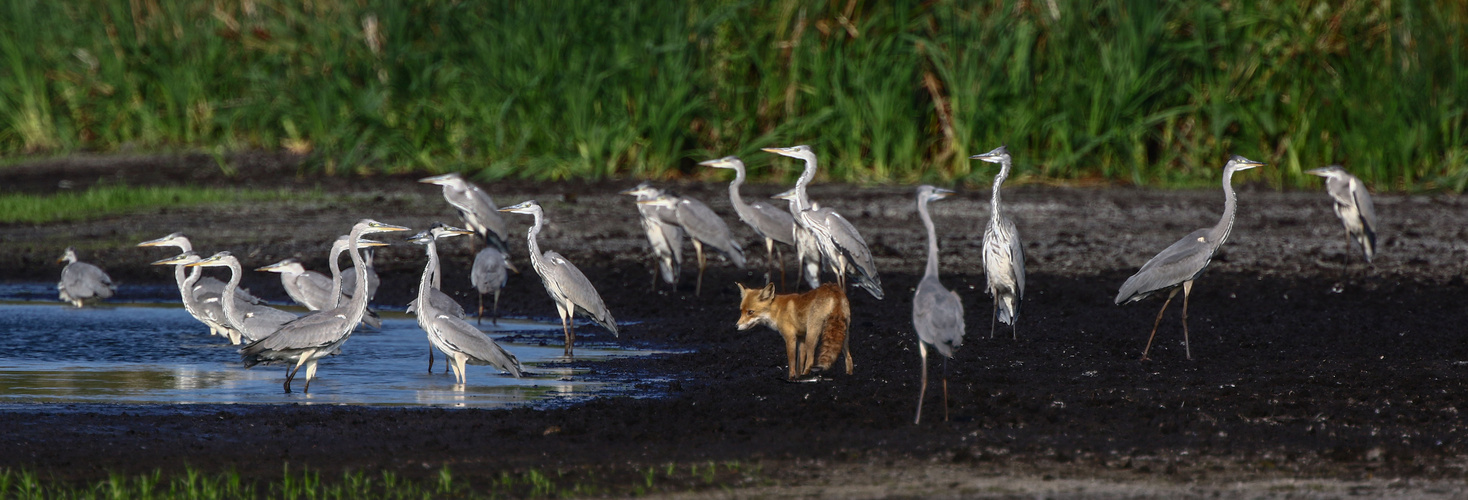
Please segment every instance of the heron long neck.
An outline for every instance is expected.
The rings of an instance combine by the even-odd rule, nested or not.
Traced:
[[[323,309],[334,309],[340,305],[340,299],[343,294],[343,279],[339,264],[339,256],[346,249],[346,245],[338,243],[331,248],[329,259],[329,267],[332,277],[332,283],[327,304],[323,304]]]
[[[1001,209],[1001,185],[1008,178],[1011,168],[1011,160],[1006,156],[1001,157],[1001,169],[999,173],[995,178],[992,186],[991,203],[991,217],[997,219]]]
[[[1235,218],[1236,210],[1236,196],[1231,184],[1231,178],[1235,171],[1231,165],[1225,168],[1222,181],[1222,185],[1225,195],[1225,207],[1224,212],[1219,222],[1210,233],[1217,236],[1216,241],[1210,242],[1215,249],[1222,245],[1227,238],[1230,232]]]
[[[257,338],[246,330],[244,314],[236,308],[235,299],[237,290],[242,278],[242,269],[237,259],[229,258],[226,262],[231,272],[231,276],[221,297],[222,302],[221,306],[228,322],[247,337]]]
[[[812,153],[803,157],[805,161],[805,168],[801,175],[798,179],[796,185],[796,200],[799,210],[803,210],[808,209],[811,205],[806,189],[808,185],[813,179],[817,170],[817,161],[815,155]]]
[[[189,295],[188,291],[185,287],[185,264],[177,264],[175,267],[175,275],[176,281],[180,288],[180,292],[186,296]],[[181,238],[174,246],[180,249],[180,254],[191,252],[193,250],[190,242],[185,238]],[[200,267],[195,267],[190,271],[195,275],[199,275],[202,271]]]
[[[935,231],[935,227],[931,219],[928,208],[928,200],[926,198],[918,200],[918,210],[922,221],[926,229],[927,235],[927,262],[925,272],[925,276],[937,277],[939,268],[937,239]]]
[[[438,273],[439,258],[436,249],[436,240],[431,240],[425,245],[428,258],[428,262],[425,267],[423,276],[420,282],[418,298],[416,303],[419,317],[421,318],[428,314],[427,310],[429,305],[429,297],[432,287],[429,285],[437,279]]]
[[[736,177],[729,185],[728,189],[731,202],[737,214],[743,214],[749,210],[748,204],[743,201],[740,192],[740,188],[745,180],[745,170],[741,167],[735,168],[736,173]]]
[[[366,290],[367,270],[358,245],[358,241],[365,227],[355,227],[349,235],[348,244],[351,258],[353,262],[359,290],[351,298],[346,306],[348,312],[346,334],[350,333],[362,320],[365,315],[368,300]]]
[[[543,213],[540,209],[532,212],[534,219],[532,227],[528,231],[527,235],[528,245],[528,249],[533,267],[539,270],[545,267],[543,260],[544,258],[539,248],[537,239],[543,224]]]
[[[192,292],[193,287],[201,277],[201,273],[202,269],[198,267],[192,268],[187,278],[184,278],[184,264],[177,264],[175,270],[175,274],[179,281],[179,286],[181,294],[181,299],[186,309],[192,312],[197,310],[197,301]]]

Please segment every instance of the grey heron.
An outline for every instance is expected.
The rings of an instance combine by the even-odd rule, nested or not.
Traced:
[[[457,210],[468,229],[472,230],[488,245],[493,246],[508,254],[509,250],[506,241],[506,226],[490,196],[481,188],[465,180],[457,173],[449,173],[425,178],[418,182],[441,185],[445,199]]]
[[[542,279],[544,286],[556,305],[563,327],[565,339],[565,356],[569,358],[573,356],[574,326],[571,321],[574,314],[579,311],[617,336],[617,325],[596,289],[579,269],[555,251],[540,252],[537,237],[542,228],[544,220],[543,209],[534,199],[512,206],[499,211],[531,215],[535,221],[526,235],[532,266]]]
[[[659,274],[666,283],[677,286],[681,271],[682,247],[684,232],[676,223],[676,216],[673,210],[658,206],[637,204],[641,224],[652,248],[658,265],[658,273],[654,275],[652,284],[655,290]],[[652,187],[649,183],[643,182],[633,189],[625,190],[620,194],[633,195],[639,202],[650,200],[662,195],[662,191]]]
[[[1127,279],[1121,287],[1114,301],[1119,305],[1137,300],[1168,290],[1167,298],[1154,321],[1154,325],[1141,359],[1145,362],[1163,313],[1180,286],[1184,294],[1182,319],[1187,360],[1191,358],[1187,326],[1188,300],[1193,283],[1205,270],[1219,247],[1223,244],[1229,235],[1235,218],[1236,206],[1235,193],[1231,185],[1231,178],[1237,172],[1260,166],[1265,164],[1234,154],[1223,168],[1222,185],[1225,196],[1225,207],[1222,217],[1214,227],[1198,229],[1169,246],[1145,263],[1136,274]]]
[[[1336,164],[1307,171],[1306,173],[1326,178],[1327,191],[1333,199],[1335,212],[1340,219],[1347,233],[1347,252],[1350,247],[1350,243],[1353,239],[1360,247],[1367,262],[1371,263],[1376,251],[1376,220],[1371,196],[1361,181]]]
[[[497,325],[498,313],[498,303],[502,289],[507,282],[508,272],[512,271],[518,273],[518,269],[510,262],[505,254],[497,248],[492,246],[487,246],[476,254],[471,269],[471,283],[478,293],[479,304],[477,318],[477,323],[482,323],[484,294],[493,293],[493,314],[492,323]]]
[[[307,366],[305,391],[308,392],[319,359],[338,349],[350,336],[357,324],[361,322],[366,313],[367,305],[366,293],[353,296],[350,302],[332,309],[318,311],[286,324],[274,334],[262,340],[249,344],[240,351],[246,367],[267,361],[295,361],[295,367],[288,375],[284,383],[285,392],[290,393],[290,383],[302,366]],[[349,250],[359,282],[366,282],[366,269],[360,253],[359,239],[365,234],[409,230],[405,227],[387,224],[369,219],[363,219],[354,225],[348,236]]]
[[[757,235],[763,239],[767,250],[767,267],[779,267],[782,285],[784,286],[784,276],[783,259],[778,256],[775,242],[795,246],[793,215],[787,210],[782,210],[763,202],[745,203],[739,191],[746,178],[745,164],[736,156],[727,156],[723,158],[701,162],[700,165],[724,169],[735,170],[735,178],[729,185],[729,196],[736,213]]]
[[[465,364],[490,365],[517,378],[521,378],[523,369],[515,356],[504,349],[481,331],[461,319],[435,310],[431,296],[432,285],[439,262],[436,246],[436,239],[453,236],[476,234],[472,231],[439,225],[416,235],[410,241],[425,245],[428,258],[419,286],[418,303],[427,306],[418,308],[416,315],[420,326],[427,334],[431,344],[443,352],[446,358],[446,363],[456,371],[456,384],[463,385],[466,381]]]
[[[345,275],[338,264],[340,254],[346,251],[349,245],[345,234],[334,241],[328,253],[328,260],[331,277],[329,278],[319,272],[306,270],[298,260],[289,258],[273,264],[255,269],[257,271],[279,273],[286,292],[294,301],[312,311],[331,309],[348,301],[351,296],[348,292],[347,277],[351,277],[350,283],[355,284],[355,272],[351,269],[347,270],[353,274]],[[375,328],[381,328],[381,318],[369,308],[368,314],[364,318],[363,322]],[[379,241],[363,239],[358,244],[368,249],[388,245]],[[368,283],[373,285],[375,272],[369,263],[368,268]],[[369,302],[377,286],[370,286]]]
[[[1004,145],[993,150],[970,158],[992,163],[999,163],[1001,167],[993,182],[990,207],[991,216],[984,234],[982,256],[987,279],[986,292],[994,298],[991,323],[991,338],[993,338],[996,322],[1002,322],[1012,326],[1012,338],[1017,339],[1017,318],[1025,287],[1025,266],[1023,248],[1019,234],[1012,220],[1003,214],[1001,207],[1001,185],[1008,177],[1012,167],[1012,158]]]
[[[947,420],[947,360],[952,358],[956,349],[962,344],[965,328],[962,303],[957,293],[946,289],[939,280],[939,264],[937,236],[928,208],[928,203],[952,195],[953,191],[926,185],[917,188],[917,208],[927,233],[927,262],[924,275],[915,292],[913,303],[913,324],[919,339],[919,351],[922,369],[919,402],[914,424],[920,423],[927,382],[927,346],[931,344],[944,359],[943,385],[945,420]]]
[[[764,148],[765,151],[803,160],[805,164],[805,169],[793,189],[774,197],[792,201],[791,209],[796,225],[805,229],[816,242],[826,266],[834,272],[838,282],[845,289],[847,276],[854,278],[856,284],[880,300],[884,295],[871,253],[864,239],[848,221],[833,209],[815,207],[808,197],[807,186],[814,177],[817,167],[817,158],[809,146],[800,145],[786,148]],[[808,253],[807,249],[802,249],[801,236],[797,229],[797,253]],[[803,264],[807,266],[806,257],[801,257]],[[812,279],[807,275],[808,282]]]
[[[742,269],[745,264],[742,247],[733,239],[732,233],[722,219],[703,203],[693,198],[680,196],[677,197],[665,193],[650,200],[637,201],[639,205],[648,205],[672,210],[678,225],[692,240],[699,268],[695,294],[700,296],[702,279],[706,266],[706,257],[703,249],[706,245],[722,253],[737,267]]]
[[[240,344],[243,340],[252,342],[267,338],[275,333],[285,324],[298,319],[296,315],[262,304],[247,304],[241,308],[235,297],[243,274],[241,263],[229,251],[223,251],[205,259],[184,264],[188,267],[227,267],[231,272],[231,276],[220,299],[225,319],[233,328],[230,336],[231,344]]]
[[[116,287],[106,272],[92,264],[79,261],[73,247],[68,247],[56,263],[66,263],[63,269],[57,285],[60,299],[70,303],[79,308],[83,306],[85,301],[109,299],[115,293]]]
[[[210,335],[228,334],[223,331],[232,328],[224,318],[221,304],[217,301],[223,294],[225,283],[212,277],[202,276],[202,268],[196,267],[186,273],[184,264],[175,262],[175,280],[179,287],[181,298],[187,312],[210,328]],[[166,236],[137,244],[138,247],[176,247],[183,253],[191,253],[193,249],[190,239],[179,231]],[[244,289],[239,289],[236,294],[237,300],[242,301],[241,308],[246,304],[258,304],[262,301]]]

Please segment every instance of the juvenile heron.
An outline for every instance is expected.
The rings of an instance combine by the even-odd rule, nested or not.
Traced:
[[[1326,189],[1334,201],[1334,209],[1343,224],[1347,234],[1347,252],[1353,239],[1360,246],[1366,260],[1371,263],[1376,251],[1376,220],[1371,196],[1361,181],[1336,164],[1307,171],[1306,173],[1326,178]]]
[[[700,165],[718,168],[735,170],[736,177],[729,185],[729,197],[737,215],[744,222],[764,241],[767,251],[767,273],[773,273],[772,267],[777,267],[781,274],[781,282],[783,287],[785,279],[782,257],[778,256],[776,242],[791,246],[795,245],[793,216],[789,211],[780,209],[763,202],[745,203],[740,193],[740,188],[744,182],[746,175],[744,163],[736,156],[729,156],[722,158],[701,162]],[[767,283],[771,277],[767,275]]]
[[[652,284],[655,290],[659,274],[665,282],[676,287],[681,271],[683,229],[676,224],[676,215],[672,209],[639,203],[637,207],[640,215],[640,221],[658,264],[658,274],[654,275]],[[651,200],[663,194],[661,190],[652,187],[649,183],[644,182],[632,189],[622,191],[621,194],[632,195],[640,202]]]
[[[508,260],[506,255],[497,248],[492,246],[488,246],[477,253],[473,262],[470,275],[471,283],[478,293],[478,307],[477,322],[482,324],[484,294],[493,293],[493,313],[492,323],[497,325],[498,313],[498,303],[501,292],[507,282],[508,272],[512,271],[518,273],[518,269]]]
[[[650,200],[638,201],[638,205],[648,205],[672,210],[678,225],[692,240],[696,253],[699,270],[695,294],[700,296],[702,279],[706,266],[706,259],[703,248],[707,245],[725,255],[737,267],[742,269],[745,264],[742,248],[734,240],[731,232],[726,224],[707,206],[695,199],[687,197],[675,197],[665,193]]]
[[[225,317],[234,330],[230,333],[231,344],[239,344],[243,341],[257,341],[268,337],[275,333],[285,324],[297,319],[296,315],[262,304],[248,304],[241,308],[236,300],[237,291],[243,274],[241,263],[226,250],[205,259],[185,264],[186,267],[227,267],[231,272],[231,276],[220,299]]]
[[[477,186],[464,180],[458,173],[449,173],[420,179],[419,182],[440,185],[443,189],[443,196],[459,213],[467,228],[474,231],[488,245],[493,246],[508,254],[508,247],[506,241],[506,227],[502,218],[497,212],[497,208],[488,194]]]
[[[1234,154],[1223,168],[1222,185],[1225,195],[1225,210],[1220,220],[1214,227],[1198,229],[1168,247],[1145,263],[1138,272],[1126,280],[1120,289],[1115,301],[1118,305],[1138,300],[1163,291],[1168,291],[1167,298],[1158,314],[1141,359],[1145,362],[1162,315],[1180,286],[1184,294],[1182,318],[1187,359],[1191,359],[1190,347],[1188,339],[1187,318],[1188,299],[1193,283],[1207,267],[1216,251],[1228,237],[1235,218],[1236,199],[1230,180],[1235,173],[1265,164]]]
[[[615,335],[619,333],[615,321],[599,294],[582,272],[557,252],[547,250],[542,256],[536,239],[544,223],[543,209],[534,199],[499,210],[505,212],[525,214],[534,216],[534,222],[527,234],[528,247],[533,268],[540,276],[547,291],[555,302],[563,327],[565,339],[564,355],[568,358],[573,357],[574,327],[571,321],[574,314],[580,312]]]
[[[993,338],[996,322],[1004,322],[1012,327],[1012,338],[1017,338],[1017,318],[1025,287],[1025,265],[1022,245],[1016,226],[1001,211],[1001,185],[1007,179],[1012,167],[1011,157],[1004,145],[993,150],[970,158],[1000,164],[1002,168],[993,181],[991,199],[991,216],[984,235],[982,256],[987,278],[986,292],[993,296],[994,302],[991,323],[991,338]]]
[[[837,212],[829,208],[816,208],[808,197],[807,186],[814,177],[817,167],[816,156],[808,145],[801,145],[787,148],[764,148],[765,151],[803,160],[805,164],[805,169],[793,189],[774,197],[792,201],[791,210],[796,224],[810,233],[818,247],[826,266],[834,272],[838,282],[844,289],[848,275],[855,279],[856,284],[880,300],[884,295],[871,253],[865,241],[853,226]],[[801,247],[800,240],[801,236],[797,230],[797,253],[806,253]],[[812,279],[807,275],[808,282]]]
[[[432,284],[439,262],[436,246],[436,239],[453,236],[476,234],[471,231],[440,225],[411,237],[410,241],[425,245],[428,258],[419,286],[418,303],[428,305],[417,310],[416,315],[420,326],[427,334],[431,344],[443,352],[447,360],[447,364],[456,371],[456,384],[462,385],[466,383],[465,364],[490,365],[517,378],[522,376],[522,367],[515,356],[502,348],[481,331],[456,317],[442,313],[434,309],[431,297]]]
[[[196,267],[186,272],[184,263],[174,262],[175,279],[180,291],[181,300],[187,312],[210,328],[210,335],[229,334],[223,330],[233,329],[224,318],[221,304],[217,301],[223,294],[225,283],[212,277],[202,276],[202,268]],[[166,236],[137,244],[138,247],[176,247],[183,255],[193,252],[191,241],[179,231]],[[241,301],[240,307],[250,304],[257,304],[263,302],[241,287],[236,294],[236,298]],[[164,259],[171,261],[175,259]]]
[[[89,263],[78,261],[76,253],[73,247],[68,247],[61,258],[57,259],[57,263],[67,263],[62,271],[60,279],[57,285],[60,299],[70,303],[79,308],[83,306],[85,301],[109,299],[115,293],[116,287],[109,276],[100,268]]]
[[[965,328],[963,317],[963,308],[959,295],[947,289],[940,283],[938,249],[936,231],[928,210],[928,203],[952,195],[953,191],[924,185],[917,188],[917,205],[919,214],[927,232],[927,262],[924,276],[918,286],[913,303],[913,324],[919,339],[919,352],[922,363],[922,372],[918,408],[914,423],[920,423],[927,382],[927,346],[932,345],[944,359],[943,386],[945,418],[947,422],[947,360],[953,357],[955,350],[962,344]]]
[[[264,339],[250,344],[240,351],[246,367],[267,361],[295,361],[295,367],[288,375],[284,383],[285,392],[290,393],[290,383],[302,366],[307,366],[305,393],[309,391],[309,384],[314,375],[318,360],[338,349],[350,336],[353,330],[366,314],[367,304],[367,294],[357,294],[346,304],[332,309],[318,311],[287,324],[274,334]],[[363,234],[410,230],[409,228],[387,224],[364,218],[354,225],[348,236],[349,250],[359,282],[366,282],[366,269],[360,253],[359,240]]]

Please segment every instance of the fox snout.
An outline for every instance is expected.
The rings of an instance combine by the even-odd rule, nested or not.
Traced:
[[[760,323],[760,318],[756,316],[745,315],[740,318],[736,324],[736,328],[741,331],[750,329]]]

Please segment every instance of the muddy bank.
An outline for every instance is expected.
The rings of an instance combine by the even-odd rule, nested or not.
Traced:
[[[109,471],[177,470],[185,461],[198,468],[273,475],[284,461],[326,470],[381,468],[427,474],[446,464],[470,478],[529,468],[566,469],[613,481],[645,465],[711,460],[769,464],[763,473],[793,484],[808,484],[811,464],[905,468],[940,462],[980,475],[1046,475],[1164,483],[1288,477],[1460,479],[1466,453],[1462,414],[1468,349],[1460,339],[1465,291],[1462,273],[1468,204],[1455,196],[1378,196],[1381,250],[1374,268],[1345,253],[1343,232],[1322,192],[1278,193],[1243,186],[1232,238],[1194,289],[1188,313],[1193,361],[1184,360],[1178,304],[1165,315],[1149,362],[1138,361],[1160,299],[1118,307],[1111,302],[1121,282],[1156,252],[1193,229],[1214,224],[1222,210],[1222,192],[1022,187],[1006,190],[1005,199],[1025,242],[1030,278],[1015,341],[1006,329],[989,339],[990,308],[979,263],[989,192],[965,192],[931,206],[940,235],[943,283],[963,296],[969,334],[948,370],[951,420],[942,423],[941,398],[930,389],[924,425],[914,427],[919,361],[910,322],[911,293],[921,275],[924,242],[910,187],[814,186],[811,198],[843,212],[866,237],[877,259],[887,300],[852,291],[854,373],[813,384],[785,383],[783,344],[773,331],[735,332],[737,282],[763,283],[752,233],[735,222],[722,183],[671,185],[712,205],[748,243],[751,268],[710,267],[702,296],[694,296],[691,264],[678,290],[652,292],[645,245],[630,198],[616,194],[633,183],[516,183],[485,184],[500,206],[534,198],[544,205],[550,222],[539,243],[575,262],[598,287],[623,328],[620,343],[693,349],[693,353],[611,362],[596,368],[645,374],[649,387],[670,394],[662,399],[613,398],[564,409],[498,411],[289,406],[50,412],[44,407],[15,409],[0,422],[0,466],[22,466],[69,478],[97,478]],[[131,245],[175,231],[188,233],[203,254],[228,249],[253,266],[293,256],[324,269],[326,244],[362,216],[414,227],[457,220],[436,189],[404,176],[348,180],[290,177],[288,185],[323,190],[330,200],[216,208],[174,208],[86,222],[35,226],[0,226],[0,275],[8,280],[51,281],[60,268],[50,262],[72,244],[125,285],[170,283],[172,271],[146,266],[167,253]],[[402,244],[379,251],[380,304],[399,307],[409,299],[424,262],[419,248]],[[554,317],[554,308],[534,275],[513,275],[500,309],[511,316]],[[79,173],[42,164],[0,173],[0,185],[44,186],[63,176],[82,186],[100,171]],[[473,305],[467,274],[472,249],[462,242],[445,246],[445,291]],[[281,183],[281,165],[226,176],[209,172],[189,181],[197,184],[262,186]],[[251,273],[245,285],[272,300],[286,300],[274,275]],[[516,240],[511,257],[529,273],[522,236],[530,218],[506,213]],[[130,183],[177,182],[167,166],[128,176]],[[746,186],[746,198],[770,195],[786,187]],[[603,341],[610,334],[588,326],[577,335]],[[208,169],[182,160],[189,173]]]

